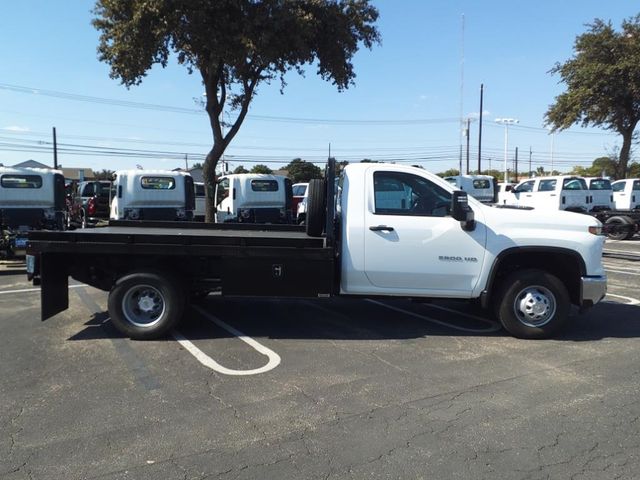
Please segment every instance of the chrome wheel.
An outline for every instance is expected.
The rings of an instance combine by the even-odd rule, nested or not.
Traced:
[[[161,320],[165,312],[166,306],[164,296],[159,290],[152,286],[148,285],[135,285],[128,289],[125,293],[122,300],[122,311],[127,321],[138,327],[151,327]]]
[[[556,299],[552,292],[547,288],[540,286],[529,286],[521,291],[515,298],[513,306],[515,315],[522,324],[529,327],[539,328],[545,325],[551,321],[556,313]]]

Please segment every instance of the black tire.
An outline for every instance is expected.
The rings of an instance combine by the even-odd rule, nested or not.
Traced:
[[[502,287],[495,298],[496,314],[505,329],[515,337],[526,339],[542,339],[551,337],[562,329],[568,321],[571,303],[566,287],[557,277],[544,271],[535,269],[529,269],[512,273],[502,283]]]
[[[326,221],[326,182],[321,179],[313,179],[309,181],[306,219],[306,234],[313,237],[320,237],[323,233]]]
[[[163,275],[155,272],[140,272],[126,275],[120,278],[110,292],[108,299],[108,310],[113,324],[120,332],[133,339],[143,340],[161,338],[177,325],[183,314],[185,303],[185,295],[178,285]]]
[[[605,224],[610,227],[613,226],[614,230],[607,233],[608,238],[615,240],[626,240],[631,238],[634,234],[631,226],[633,221],[628,220],[627,217],[621,216],[615,216],[608,219]]]

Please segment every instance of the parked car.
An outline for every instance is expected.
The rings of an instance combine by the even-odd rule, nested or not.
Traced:
[[[615,207],[615,210],[633,210],[640,209],[640,179],[629,179],[619,180],[612,183],[613,199]]]
[[[114,185],[116,193],[111,205],[110,219],[117,220],[139,220],[188,221],[193,219],[193,213],[195,206],[194,184],[192,178],[188,173],[177,171],[153,170],[126,170],[116,172],[116,179]]]
[[[27,235],[28,231],[45,229],[52,230],[63,230],[65,226],[65,188],[64,177],[60,171],[48,169],[30,168],[0,167],[0,228],[1,232],[0,249],[0,255],[7,257],[23,255],[27,241]]]
[[[292,189],[293,200],[292,201],[292,211],[296,217],[299,224],[298,211],[299,213],[298,206],[307,196],[309,182],[304,183],[299,183],[293,184]]]
[[[292,223],[293,218],[292,209],[292,181],[286,177],[278,175],[262,174],[233,174],[220,177],[216,185],[216,223],[238,222],[243,223]]]
[[[100,221],[109,219],[111,199],[112,182],[106,181],[85,181],[78,183],[75,194],[72,191],[67,194],[68,203],[67,227],[79,226],[83,228],[96,225]]]
[[[586,182],[583,178],[574,176],[556,176],[552,177],[540,177],[524,181],[518,184],[512,191],[513,196],[507,199],[507,205],[514,205],[524,207],[531,207],[546,210],[563,210],[577,212],[587,212],[589,208],[589,194]]]

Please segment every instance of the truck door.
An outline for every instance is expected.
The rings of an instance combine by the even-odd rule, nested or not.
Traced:
[[[538,207],[542,209],[551,210],[557,210],[561,208],[560,204],[561,188],[557,189],[558,182],[557,179],[540,179],[537,190],[535,193],[535,202],[528,206]]]
[[[232,209],[232,199],[230,196],[230,182],[228,177],[223,177],[216,183],[216,195],[215,199],[216,205],[216,223],[224,223],[224,222],[235,218],[235,213]]]
[[[428,179],[411,173],[372,169],[367,172],[367,200],[365,208],[364,237],[365,274],[372,287],[385,288],[385,293],[439,295],[465,297],[470,295],[479,278],[485,253],[486,228],[480,216],[480,212],[476,212],[476,228],[472,231],[463,231],[459,223],[449,215],[448,211],[451,200],[451,193]]]
[[[519,206],[534,206],[535,204],[534,194],[533,192],[535,180],[532,180],[523,182],[516,187],[512,190],[512,194],[516,199],[515,205]]]

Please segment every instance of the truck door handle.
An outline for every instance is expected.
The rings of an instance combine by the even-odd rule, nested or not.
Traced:
[[[390,231],[388,232],[394,231],[394,228],[389,226],[381,225],[377,225],[379,226],[371,226],[368,228],[372,231]]]

